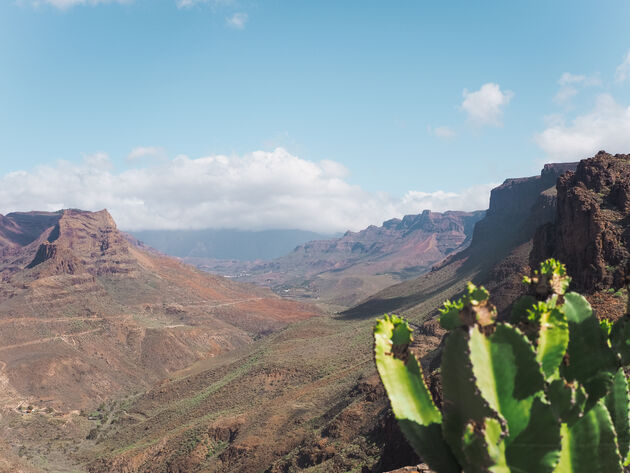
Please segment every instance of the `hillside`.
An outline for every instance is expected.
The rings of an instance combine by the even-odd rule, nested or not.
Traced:
[[[151,385],[169,374],[194,362],[246,345],[261,334],[282,328],[287,322],[307,318],[315,314],[313,310],[279,298],[265,289],[245,285],[207,274],[168,258],[134,245],[118,229],[107,211],[93,213],[73,210],[51,213],[15,213],[0,217],[0,376],[4,389],[0,399],[2,406],[15,408],[20,404],[42,406],[67,411],[91,406],[107,398]]]
[[[275,292],[284,296],[331,306],[336,310],[342,310],[355,304],[365,297],[395,283],[429,271],[432,266],[446,257],[467,247],[470,242],[474,226],[483,216],[485,212],[431,212],[427,210],[417,215],[408,215],[401,219],[392,219],[385,222],[379,227],[373,225],[358,232],[347,232],[340,238],[311,241],[299,246],[287,255],[268,262],[252,262],[216,261],[194,258],[186,260],[205,270],[237,279],[271,287]]]

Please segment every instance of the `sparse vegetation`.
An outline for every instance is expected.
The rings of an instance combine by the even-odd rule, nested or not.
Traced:
[[[531,278],[524,278],[531,291],[514,304],[510,323],[498,322],[487,291],[470,283],[463,297],[456,301],[445,303],[439,323],[449,332],[443,352],[441,368],[444,411],[437,408],[424,380],[421,367],[409,349],[412,333],[407,322],[396,316],[385,316],[374,328],[376,365],[402,431],[419,455],[438,473],[461,472],[577,472],[621,473],[629,459],[630,429],[627,379],[623,369],[630,361],[630,314],[626,315],[613,324],[607,322],[600,325],[587,300],[577,293],[566,293],[570,280],[563,265],[554,260],[546,260]]]

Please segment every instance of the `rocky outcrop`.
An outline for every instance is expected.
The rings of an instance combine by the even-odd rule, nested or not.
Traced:
[[[558,180],[556,221],[537,230],[530,259],[532,266],[548,257],[554,257],[566,263],[568,272],[573,278],[573,288],[582,292],[592,293],[606,289],[622,287],[630,273],[630,155],[612,155],[601,150],[595,157],[580,162],[575,172],[568,173]]]

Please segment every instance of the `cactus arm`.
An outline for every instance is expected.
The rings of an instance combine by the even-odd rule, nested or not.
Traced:
[[[444,419],[442,425],[444,437],[459,463],[466,472],[474,470],[464,451],[463,440],[466,428],[471,421],[480,424],[488,417],[497,417],[496,413],[492,411],[477,389],[469,359],[469,354],[467,329],[461,328],[450,332],[447,336],[442,356],[441,365],[444,413]]]
[[[536,299],[529,295],[524,295],[517,300],[513,305],[510,316],[510,322],[514,324],[528,323],[528,310],[532,308],[536,303]]]
[[[561,428],[562,438],[562,449],[559,463],[553,473],[622,473],[622,466],[611,418],[604,404],[600,401],[571,427],[563,423]]]
[[[516,471],[531,471],[551,473],[557,463],[560,451],[560,423],[556,420],[550,405],[541,401],[544,385],[544,378],[533,347],[529,341],[518,329],[506,324],[498,324],[494,333],[487,337],[475,326],[470,333],[470,357],[478,388],[492,409],[496,411],[506,421],[508,434],[505,440],[508,464]]]
[[[537,344],[537,354],[536,359],[542,365],[542,369],[546,379],[549,379],[557,376],[559,367],[562,361],[567,349],[569,341],[569,328],[567,319],[563,311],[556,307],[550,307],[548,311],[543,312],[540,317],[540,325]]]
[[[449,449],[442,437],[441,428],[442,415],[435,405],[424,381],[421,368],[414,355],[407,349],[411,339],[411,331],[407,323],[395,316],[387,316],[378,321],[374,329],[376,366],[391,403],[393,412],[405,436],[419,456],[433,469],[441,473],[457,473],[461,471]]]
[[[597,401],[605,396],[612,385],[614,375],[617,371],[619,363],[617,356],[613,351],[604,333],[600,328],[598,320],[593,314],[590,304],[584,297],[576,293],[566,293],[565,298],[564,309],[569,325],[570,340],[568,346],[569,364],[562,367],[562,374],[569,381],[577,380],[583,385],[588,395],[586,409],[593,407]]]
[[[623,459],[627,459],[630,447],[629,393],[627,380],[624,371],[620,367],[614,378],[613,386],[605,399],[606,406],[610,414],[617,436],[620,453]]]
[[[561,446],[560,423],[556,418],[550,405],[538,397],[534,400],[530,413],[530,420],[528,426],[507,446],[506,457],[512,471],[517,472],[552,473],[560,458]]]
[[[486,418],[482,424],[469,423],[466,428],[463,439],[463,450],[472,468],[465,473],[489,472],[494,473],[510,473],[505,456],[505,443],[503,439],[502,427],[500,422],[493,418]]]
[[[544,388],[544,380],[532,345],[518,329],[506,324],[498,324],[494,333],[488,337],[482,334],[477,325],[470,330],[470,358],[475,378],[480,392],[491,408],[506,420],[510,436],[514,438],[527,426],[530,409],[535,396]]]

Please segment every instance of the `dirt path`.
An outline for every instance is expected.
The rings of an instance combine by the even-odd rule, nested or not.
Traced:
[[[50,318],[28,317],[20,317],[16,318],[0,319],[0,325],[4,325],[13,324],[21,322],[53,323],[80,321],[96,321],[94,322],[105,321],[115,319],[129,318],[133,315],[125,314],[117,315],[102,317],[58,317]]]
[[[215,305],[211,307],[215,307],[228,306],[235,305],[246,302],[261,300],[266,299],[262,297],[258,297],[256,298],[252,298],[234,301]]]
[[[57,317],[49,318],[27,317],[8,319],[0,319],[0,325],[15,324],[21,322],[50,323],[60,323],[78,321],[88,321],[101,322],[119,319],[132,318],[133,314],[123,314],[104,317]],[[4,351],[48,342],[56,340],[62,340],[69,343],[68,338],[76,337],[93,333],[103,330],[103,327],[97,328],[80,332],[63,334],[41,338],[11,345],[0,346],[0,352]],[[264,299],[263,297],[257,297],[227,302],[211,305],[211,301],[204,301],[200,303],[191,304],[183,307],[206,307],[210,309],[221,307],[231,306]],[[173,328],[187,326],[184,324],[174,324],[165,326],[164,328]]]
[[[93,321],[95,322],[128,318],[133,317],[133,314],[121,314],[119,315],[98,316],[80,317],[53,317],[49,318],[33,317],[27,317],[5,318],[0,319],[0,325],[5,325],[14,324],[22,322],[51,323],[60,323],[78,321]],[[243,303],[266,299],[263,297],[257,297],[214,304],[210,301],[204,301],[183,305],[184,308],[193,307],[206,307],[210,309],[221,307],[237,305]]]
[[[254,298],[243,299],[210,305],[208,305],[213,303],[210,301],[203,301],[189,304],[183,307],[207,307],[210,309],[220,307],[237,305],[242,303],[260,300],[269,299],[264,297],[258,297]]]
[[[0,351],[2,351],[34,345],[38,344],[45,343],[56,340],[68,341],[65,339],[89,334],[97,332],[102,330],[102,328],[97,328],[95,329],[87,330],[87,331],[65,334],[57,335],[52,337],[48,337],[32,340],[18,344],[8,345],[0,347]]]

